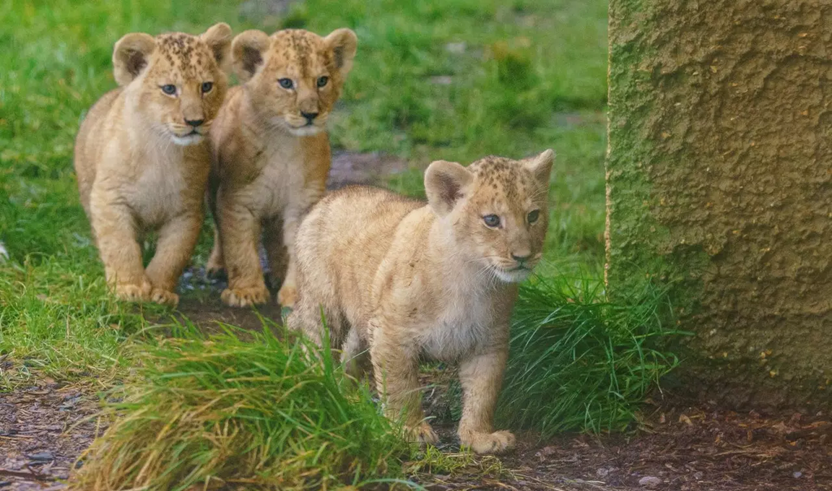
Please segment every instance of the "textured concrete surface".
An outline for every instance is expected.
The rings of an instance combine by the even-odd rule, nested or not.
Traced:
[[[684,386],[704,396],[742,407],[832,405],[832,184],[832,2],[817,0],[611,0],[610,5],[610,119],[607,170],[608,244],[608,281],[612,295],[623,295],[638,280],[670,283],[683,328],[696,333],[685,346]]]

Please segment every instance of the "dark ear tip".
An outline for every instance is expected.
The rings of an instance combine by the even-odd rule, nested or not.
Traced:
[[[232,43],[232,54],[234,70],[243,83],[252,77],[263,60],[262,52],[269,48],[270,37],[265,33],[259,30],[253,29],[238,34],[234,39]]]
[[[124,85],[128,84],[137,77],[148,63],[148,57],[155,48],[155,39],[147,33],[131,33],[125,35],[115,43],[113,53],[114,75],[116,80],[119,85]]]

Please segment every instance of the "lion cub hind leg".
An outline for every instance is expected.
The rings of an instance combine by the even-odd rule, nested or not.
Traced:
[[[277,295],[277,299],[281,306],[293,308],[298,298],[296,263],[296,253],[295,240],[300,222],[300,212],[291,209],[286,211],[283,221],[282,233],[283,243],[286,249],[287,261],[286,269],[282,284]]]
[[[269,275],[270,284],[273,289],[278,289],[281,285],[286,275],[288,263],[288,250],[283,241],[283,235],[282,231],[283,225],[282,219],[278,216],[265,221],[263,229],[263,242],[270,272]]]
[[[213,246],[208,260],[206,264],[206,273],[209,278],[214,278],[223,276],[225,272],[225,266],[222,252],[222,248],[218,224],[215,223]]]
[[[361,379],[367,374],[372,373],[372,366],[369,353],[369,348],[367,342],[363,340],[357,327],[351,327],[346,334],[342,348],[342,362],[345,366],[345,371],[347,375],[357,380]]]
[[[476,355],[460,363],[460,379],[463,390],[463,411],[458,433],[461,443],[479,454],[497,454],[505,452],[513,448],[515,443],[515,436],[507,431],[493,431],[492,422],[495,408],[501,385],[507,357],[507,348],[497,352]]]
[[[426,421],[421,406],[421,387],[418,380],[419,362],[418,353],[410,352],[398,342],[392,340],[385,329],[376,326],[373,332],[370,351],[376,387],[382,395],[385,402],[384,412],[389,419],[396,421],[402,418],[406,438],[420,443],[435,444],[439,439],[432,427]]]
[[[150,300],[157,303],[174,306],[178,305],[179,297],[174,291],[182,271],[189,262],[192,252],[196,245],[202,221],[201,213],[180,215],[165,224],[161,228],[155,254],[147,268],[146,273],[153,287]]]

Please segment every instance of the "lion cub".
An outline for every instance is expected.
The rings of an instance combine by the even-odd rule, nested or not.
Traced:
[[[115,79],[121,87],[106,94],[93,106],[80,128],[76,141],[74,162],[82,204],[88,217],[105,269],[107,281],[120,299],[177,305],[178,297],[174,292],[177,281],[195,246],[203,219],[203,198],[210,167],[210,153],[206,135],[224,99],[227,83],[224,67],[229,59],[231,28],[221,22],[199,36],[177,33],[152,36],[141,33],[127,34],[116,43],[113,55]],[[160,232],[155,254],[145,270],[138,237],[152,228]]]
[[[463,413],[458,432],[461,442],[479,453],[498,453],[513,447],[514,437],[510,432],[493,430],[492,419],[508,354],[509,322],[519,283],[527,277],[541,257],[548,222],[547,191],[554,155],[550,149],[533,158],[519,161],[490,156],[465,167],[457,163],[436,160],[425,172],[426,205],[374,187],[351,187],[331,194],[314,207],[303,221],[297,234],[299,300],[286,322],[321,343],[321,311],[325,316],[334,348],[343,348],[344,356],[352,359],[368,348],[377,388],[386,390],[388,416],[394,418],[405,412],[405,424],[413,436],[424,442],[436,442],[437,436],[422,417],[418,373],[420,356],[459,364],[464,397]]]
[[[331,161],[329,141],[325,125],[353,63],[357,45],[356,35],[350,29],[338,29],[325,37],[303,30],[282,30],[270,36],[258,30],[244,31],[231,43],[234,71],[244,84],[231,90],[211,132],[214,155],[214,162],[208,199],[217,225],[214,248],[207,266],[209,274],[225,268],[228,276],[228,287],[221,295],[227,305],[242,307],[266,302],[269,298],[257,252],[262,230],[272,276],[284,278],[277,297],[280,305],[291,306],[295,301],[295,234],[303,214],[323,196]]]

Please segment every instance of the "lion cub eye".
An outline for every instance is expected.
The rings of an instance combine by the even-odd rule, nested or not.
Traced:
[[[483,217],[484,222],[488,227],[495,228],[499,226],[500,224],[500,218],[496,215],[490,214],[492,215],[487,215]]]
[[[213,83],[211,82],[203,82],[201,87],[202,93],[207,93],[211,91],[213,87]]]
[[[290,79],[286,78],[282,78],[278,80],[279,85],[283,88],[286,89],[291,89],[293,86],[293,81]]]
[[[170,95],[174,95],[176,92],[176,86],[172,84],[167,84],[160,87],[164,94]]]
[[[324,76],[320,77],[319,77],[317,81],[317,86],[320,88],[326,86],[328,82],[328,77]]]
[[[540,211],[538,210],[534,210],[530,212],[529,212],[527,216],[528,223],[531,224],[535,223],[538,220]]]

